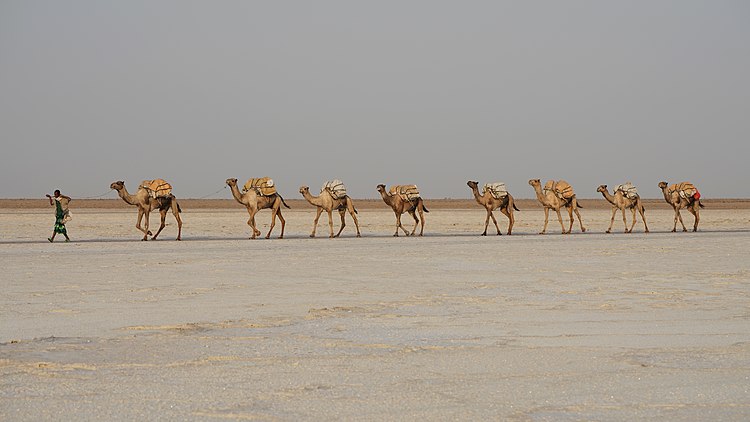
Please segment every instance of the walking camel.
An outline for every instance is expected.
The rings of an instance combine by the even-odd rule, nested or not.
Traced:
[[[553,190],[546,190],[542,191],[540,179],[532,179],[527,182],[534,188],[538,200],[544,208],[545,216],[545,220],[543,230],[538,234],[545,234],[548,224],[549,209],[552,209],[556,211],[562,230],[562,234],[567,234],[571,233],[573,224],[573,212],[575,212],[578,218],[582,232],[586,231],[581,219],[580,214],[577,208],[582,208],[577,202],[575,195],[563,200],[557,196]],[[566,231],[563,224],[560,211],[564,206],[568,211],[570,223],[568,231]]]
[[[649,233],[649,231],[645,216],[645,208],[642,203],[640,196],[637,193],[634,199],[629,198],[622,193],[618,188],[613,197],[607,189],[607,185],[600,185],[597,189],[604,197],[613,206],[610,225],[606,232],[610,234],[617,210],[621,210],[625,229],[625,233],[631,233],[636,222],[636,208],[641,215],[645,228],[645,233]],[[625,212],[626,208],[632,210],[632,223],[629,229],[628,229]]]
[[[700,195],[696,199],[693,195],[688,198],[684,198],[677,189],[669,191],[667,182],[663,181],[658,184],[658,185],[662,192],[667,203],[671,205],[675,211],[674,224],[673,228],[670,232],[676,232],[676,226],[678,219],[683,228],[683,232],[688,231],[684,224],[679,210],[684,207],[692,214],[694,215],[694,223],[693,232],[696,232],[700,219],[700,208],[704,208],[703,204],[700,201]],[[687,182],[684,182],[678,185],[681,185]]]
[[[347,209],[354,221],[357,233],[356,237],[361,237],[357,216],[352,200],[348,195],[335,199],[329,189],[324,189],[319,196],[314,196],[310,194],[308,186],[301,186],[299,191],[306,200],[312,205],[317,207],[317,212],[314,221],[313,230],[309,237],[315,237],[317,227],[320,216],[324,210],[328,213],[330,233],[329,238],[339,237],[341,233],[346,225],[345,220],[345,216]],[[341,220],[341,228],[334,237],[333,230],[333,225],[332,212],[334,209],[339,212]]]
[[[489,189],[485,190],[484,195],[480,196],[478,189],[478,182],[474,181],[468,181],[467,184],[471,189],[477,203],[485,208],[487,212],[484,231],[481,235],[486,236],[490,218],[492,219],[497,231],[497,235],[502,235],[497,222],[492,210],[500,209],[501,212],[509,218],[509,222],[507,234],[511,235],[514,222],[513,210],[519,211],[515,205],[513,197],[509,193],[505,196],[498,199],[493,196]]]
[[[181,231],[182,223],[180,215],[181,209],[175,197],[170,192],[169,196],[153,198],[146,189],[140,186],[135,195],[131,195],[125,187],[124,181],[117,181],[110,184],[110,188],[116,190],[118,194],[127,204],[136,206],[138,209],[138,215],[136,228],[144,233],[143,241],[147,241],[149,236],[153,234],[149,230],[149,216],[151,211],[158,209],[160,213],[160,226],[157,232],[152,236],[152,240],[156,240],[158,236],[166,225],[165,221],[167,213],[171,208],[178,225],[178,234],[176,240],[181,240]],[[144,219],[144,226],[141,228],[141,220]]]
[[[237,178],[226,179],[226,183],[230,188],[233,196],[235,200],[246,207],[250,216],[247,224],[252,228],[252,235],[249,239],[254,239],[262,233],[256,227],[255,216],[259,210],[270,208],[272,211],[272,218],[269,231],[265,238],[269,239],[275,225],[277,214],[281,224],[281,233],[278,239],[283,239],[285,224],[285,220],[282,215],[281,210],[282,203],[286,208],[290,208],[284,201],[282,197],[277,193],[267,196],[259,195],[254,188],[242,193],[237,186]]]
[[[380,193],[385,203],[391,207],[395,214],[397,223],[396,230],[393,236],[398,237],[399,233],[399,227],[407,236],[414,235],[418,224],[420,223],[420,219],[416,216],[415,212],[419,212],[421,219],[421,227],[419,236],[423,236],[424,222],[424,213],[428,213],[429,211],[424,205],[422,197],[420,197],[412,201],[408,201],[401,198],[400,194],[391,194],[387,192],[384,184],[377,185],[377,189]],[[401,215],[407,211],[415,220],[415,226],[410,234],[402,225],[401,220]]]

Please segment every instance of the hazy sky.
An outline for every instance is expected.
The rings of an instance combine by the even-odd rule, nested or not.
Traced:
[[[132,189],[143,179],[164,178],[172,183],[177,197],[201,197],[222,188],[225,179],[272,176],[283,196],[297,199],[299,185],[310,185],[315,192],[326,179],[342,178],[354,198],[375,198],[377,184],[418,184],[425,198],[470,197],[466,180],[504,181],[516,198],[534,197],[527,179],[567,179],[580,197],[597,197],[596,186],[633,181],[644,197],[659,197],[658,181],[694,182],[705,197],[750,197],[750,1],[372,1],[67,1],[0,0],[0,197],[40,197],[58,187],[71,196],[84,197],[105,193],[111,181],[122,180]],[[231,198],[228,189],[213,197]]]

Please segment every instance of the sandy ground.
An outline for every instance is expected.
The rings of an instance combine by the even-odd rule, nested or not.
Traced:
[[[351,219],[341,239],[326,239],[327,224],[320,225],[317,239],[308,238],[313,216],[312,209],[286,210],[286,239],[266,239],[248,240],[247,215],[242,208],[185,211],[182,242],[175,242],[176,225],[170,224],[157,242],[139,242],[134,209],[76,209],[68,228],[74,243],[47,243],[54,219],[52,209],[0,209],[0,258],[3,270],[0,297],[0,420],[417,420],[750,420],[750,212],[746,209],[705,209],[699,233],[671,233],[672,212],[661,208],[647,210],[651,234],[639,223],[634,234],[623,235],[620,216],[615,222],[616,234],[603,234],[611,214],[603,207],[581,210],[589,233],[561,236],[558,222],[550,222],[550,235],[539,236],[543,215],[539,208],[518,212],[514,236],[481,236],[485,212],[478,207],[457,210],[436,208],[428,215],[424,238],[392,238],[394,216],[388,209],[363,207],[359,215],[364,238],[356,239]],[[268,231],[269,212],[259,215],[263,235]],[[504,231],[508,220],[498,217]]]

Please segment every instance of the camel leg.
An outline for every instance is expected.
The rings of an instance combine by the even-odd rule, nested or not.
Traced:
[[[255,239],[259,234],[260,236],[260,232],[256,227],[255,216],[257,212],[257,210],[248,208],[248,211],[250,215],[250,217],[248,221],[248,225],[250,225],[252,232],[250,239]]]
[[[272,209],[272,219],[269,231],[265,237],[267,239],[269,239],[276,222],[276,217],[277,213],[279,210],[279,208],[275,207],[273,208]]]
[[[181,234],[182,222],[179,210],[179,206],[175,199],[173,208],[172,209],[174,215],[178,225],[178,235],[176,239],[176,240],[180,241],[181,239]]]
[[[329,238],[333,238],[334,237],[333,230],[332,209],[331,208],[331,210],[327,210],[329,222]]]
[[[420,213],[421,225],[419,237],[423,236],[423,233],[425,221],[423,210],[421,207],[418,209],[419,215]],[[416,220],[416,215],[415,218]]]
[[[167,211],[166,209],[159,210],[160,212],[160,226],[156,233],[152,238],[152,240],[156,240],[158,236],[165,226],[166,225],[165,223]]]
[[[358,221],[355,210],[352,203],[350,201],[348,204],[348,210],[354,221],[357,233],[357,237],[361,237],[360,230],[358,223]]]
[[[696,232],[700,220],[699,213],[699,209],[696,209],[698,208],[694,206],[687,209],[694,215],[694,223],[693,232]]]
[[[284,219],[281,211],[280,204],[277,206],[274,214],[272,214],[272,219],[271,226],[268,233],[266,237],[266,239],[270,238],[270,235],[275,225],[275,220],[278,215],[279,220],[281,224],[281,233],[278,238],[283,240],[285,225],[285,219]]]
[[[570,233],[570,229],[572,229],[572,212],[571,212],[569,216],[570,222],[570,228],[566,233],[561,215],[561,214],[559,207],[556,211],[558,218],[559,221],[561,225],[562,230],[562,234],[568,234]],[[569,213],[571,211],[573,211],[569,209]]]
[[[615,217],[617,210],[617,208],[612,208],[612,211],[610,225],[608,229],[607,228],[606,233],[611,233],[611,231]]]
[[[486,236],[487,232],[488,225],[489,223],[490,217],[492,214],[491,210],[487,208],[487,212],[485,224],[484,231],[481,235],[482,236]]]
[[[573,207],[566,207],[566,209],[569,215],[569,227],[568,232],[569,234],[572,233],[572,226],[574,222],[573,213]]]
[[[151,232],[147,229],[149,228],[149,223],[150,211],[146,212],[145,210],[144,213],[144,226],[143,230],[145,234],[143,238],[142,237],[142,241],[146,241],[148,240],[148,236]]]
[[[402,226],[401,219],[401,214],[394,212],[396,215],[397,224],[396,231],[394,235],[394,237],[398,237],[399,235],[399,228],[404,231],[405,235],[408,236],[409,232]]]
[[[640,214],[644,224],[645,229],[645,233],[649,233],[649,231],[646,220],[645,215],[645,210],[643,206],[640,206],[638,210]]]
[[[544,207],[544,211],[545,217],[543,229],[539,234],[545,234],[548,224],[549,209],[548,207]]]
[[[577,203],[572,209],[575,213],[578,219],[580,225],[581,231],[581,232],[585,233],[586,231],[586,229],[583,224],[582,221],[580,214],[580,213],[578,210]],[[571,231],[572,229],[572,218],[571,220]]]
[[[340,230],[338,232],[334,237],[339,237],[341,233],[345,227],[346,226],[345,222],[345,218],[346,210],[344,209],[340,209],[339,211],[341,222]]]
[[[321,215],[323,210],[322,207],[317,207],[316,216],[314,220],[314,223],[312,232],[310,235],[311,239],[315,237],[317,227],[320,215]]]
[[[145,213],[144,210],[139,207],[138,210],[138,215],[136,224],[136,228],[140,231],[144,233],[144,239],[142,240],[147,240],[146,236],[148,235],[148,231],[147,230],[142,228],[141,226],[141,222]]]
[[[512,208],[512,204],[511,207],[503,208],[501,210],[502,213],[506,215],[507,216],[509,220],[509,224],[507,234],[511,235],[514,222],[514,218]]]
[[[496,219],[492,211],[490,211],[490,215],[495,226],[496,227],[497,235],[501,235],[502,234],[500,230]],[[486,231],[486,226],[485,228],[485,233]]]
[[[622,216],[624,224],[624,233],[629,233],[626,217],[626,214],[624,206],[622,209],[621,207]]]
[[[410,235],[414,235],[416,231],[417,226],[418,226],[420,221],[416,215],[415,211],[413,209],[407,212],[412,216],[415,221],[415,224],[412,231]],[[421,232],[420,235],[421,237]]]
[[[679,208],[676,208],[676,220],[680,220],[679,221],[683,228],[683,232],[687,232],[687,228],[685,226],[681,217],[681,214]],[[673,228],[673,232],[677,231],[676,230],[676,222],[678,221],[675,221],[675,227]]]
[[[634,226],[636,223],[636,210],[635,208],[631,208],[632,214],[632,223],[628,232],[628,233],[632,233]]]

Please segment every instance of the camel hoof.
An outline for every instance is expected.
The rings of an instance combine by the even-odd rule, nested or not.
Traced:
[[[355,236],[358,238],[361,238],[361,235],[359,233]]]
[[[540,232],[537,234],[541,235],[545,235],[547,233],[543,232]]]
[[[608,230],[604,233],[610,234],[611,232],[612,231]]]
[[[181,241],[181,237],[180,239],[179,237],[175,240],[180,241]]]
[[[675,233],[676,231],[676,229],[674,229],[670,232]]]
[[[586,232],[586,228],[582,228],[582,233],[585,233]]]
[[[399,237],[399,234],[397,233],[392,236],[394,237]]]
[[[500,236],[503,234],[501,232],[497,232],[497,235]]]
[[[311,238],[314,238],[315,236],[316,235],[312,234],[308,236]]]
[[[650,231],[649,230],[645,230],[645,233],[650,233]]]
[[[683,232],[687,232],[687,229],[683,229]]]
[[[485,232],[480,235],[482,236],[486,236],[486,232]]]

